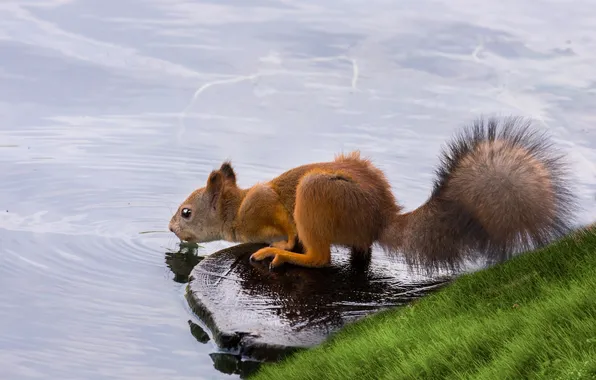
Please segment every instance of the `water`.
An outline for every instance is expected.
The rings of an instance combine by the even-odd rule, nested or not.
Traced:
[[[294,165],[331,158],[335,152],[359,148],[385,170],[400,201],[410,209],[428,197],[438,150],[454,129],[482,113],[519,114],[536,117],[571,156],[583,209],[579,222],[596,220],[596,72],[596,9],[589,0],[517,2],[427,1],[400,3],[393,1],[313,1],[261,0],[243,1],[125,0],[118,2],[82,0],[4,0],[0,4],[0,377],[4,379],[186,379],[230,378],[214,369],[209,353],[216,352],[212,342],[199,343],[191,333],[188,321],[195,321],[184,299],[184,286],[168,267],[166,252],[177,249],[173,235],[141,231],[165,231],[172,211],[191,190],[203,184],[209,171],[226,158],[232,159],[243,187],[268,178]],[[226,243],[212,243],[200,252],[206,253]]]

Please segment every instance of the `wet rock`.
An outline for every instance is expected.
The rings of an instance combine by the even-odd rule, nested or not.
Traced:
[[[406,304],[438,288],[447,282],[447,278],[439,279],[411,278],[403,266],[388,258],[381,252],[373,252],[373,259],[366,262],[350,262],[350,255],[343,250],[333,252],[333,265],[329,268],[311,269],[288,265],[273,272],[268,269],[269,260],[255,263],[248,260],[251,254],[265,245],[261,244],[240,244],[217,252],[207,257],[195,266],[191,273],[186,296],[191,307],[195,313],[212,332],[215,341],[221,348],[240,356],[262,361],[276,361],[293,352],[319,344],[331,334],[348,323],[386,308]]]

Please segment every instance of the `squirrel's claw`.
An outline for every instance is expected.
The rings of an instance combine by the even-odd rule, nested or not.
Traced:
[[[270,247],[266,247],[266,248],[259,249],[259,250],[251,255],[250,258],[251,261],[261,261],[267,258],[273,257],[277,256],[276,255],[275,251],[271,248]]]
[[[259,250],[251,255],[250,258],[251,261],[261,261],[268,258],[273,258],[269,266],[269,270],[273,270],[280,266],[285,262],[284,257],[276,252],[279,249],[268,247]]]
[[[285,260],[284,261],[284,256],[277,254],[276,254],[270,264],[269,267],[270,270],[274,270],[284,264]]]

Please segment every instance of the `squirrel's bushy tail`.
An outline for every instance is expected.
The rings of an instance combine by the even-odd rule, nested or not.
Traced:
[[[478,120],[461,131],[442,152],[440,165],[437,170],[437,177],[430,198],[421,206],[412,212],[397,215],[381,234],[379,241],[388,251],[402,255],[410,265],[420,264],[427,269],[454,268],[466,258],[483,257],[492,262],[507,259],[513,254],[542,246],[568,233],[572,227],[572,218],[576,203],[569,186],[568,170],[562,156],[556,152],[545,135],[532,128],[530,121],[522,118],[510,117],[501,119]]]

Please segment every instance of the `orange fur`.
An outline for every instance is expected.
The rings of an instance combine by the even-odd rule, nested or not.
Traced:
[[[332,161],[307,164],[292,169],[267,182],[256,184],[248,189],[240,189],[236,184],[236,174],[228,161],[211,173],[206,186],[193,192],[180,206],[170,222],[170,228],[180,239],[201,242],[222,239],[237,242],[268,242],[272,245],[251,255],[254,261],[272,257],[271,268],[287,263],[308,267],[321,267],[329,265],[331,260],[330,247],[336,245],[351,247],[353,256],[368,256],[375,241],[390,252],[404,255],[408,263],[420,263],[432,268],[439,264],[452,266],[473,251],[491,256],[508,255],[517,248],[527,248],[529,244],[541,245],[567,231],[573,198],[565,186],[563,165],[551,154],[545,141],[539,139],[518,119],[508,119],[499,133],[498,122],[492,119],[487,128],[477,123],[450,146],[450,150],[444,153],[440,176],[429,200],[412,212],[404,213],[391,191],[390,185],[383,172],[357,151],[338,155]],[[303,253],[295,252],[297,241],[305,248]]]

